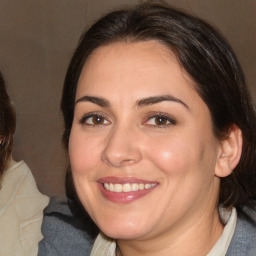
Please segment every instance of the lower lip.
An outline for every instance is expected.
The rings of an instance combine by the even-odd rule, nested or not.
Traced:
[[[105,189],[102,183],[98,183],[99,187],[100,190],[103,196],[110,201],[117,203],[129,203],[134,201],[149,194],[152,190],[156,188],[157,186],[147,189],[140,190],[136,191],[126,192],[112,192],[108,190]]]

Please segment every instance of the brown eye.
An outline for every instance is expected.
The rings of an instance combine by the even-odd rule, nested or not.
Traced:
[[[100,115],[96,114],[90,114],[85,116],[81,119],[80,123],[82,124],[95,126],[100,125],[98,126],[102,125],[106,125],[110,123],[107,119]]]
[[[145,124],[148,125],[158,127],[165,127],[171,125],[175,125],[176,123],[176,121],[170,117],[165,115],[159,114],[157,115],[155,115],[149,118]]]
[[[167,118],[166,118],[162,116],[157,116],[159,117],[155,117],[155,124],[158,125],[166,125],[168,122]]]
[[[104,118],[98,115],[94,115],[91,119],[92,123],[95,125],[104,124]]]

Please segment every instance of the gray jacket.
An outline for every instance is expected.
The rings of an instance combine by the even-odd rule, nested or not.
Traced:
[[[85,232],[75,227],[72,222],[72,215],[65,201],[61,202],[52,200],[46,209],[42,227],[42,231],[44,238],[39,244],[39,252],[38,256],[89,256],[93,245],[94,240]],[[234,235],[232,239],[226,256],[256,256],[256,216],[255,212],[246,211],[243,213],[239,213]]]
[[[70,210],[67,204],[67,200],[61,200],[52,198],[49,204],[44,212],[44,217],[42,227],[42,233],[44,237],[39,244],[39,249],[38,256],[89,256],[93,245],[94,240],[85,232],[75,227]]]
[[[243,213],[238,213],[238,217],[236,226],[234,234],[232,239],[227,253],[226,256],[256,256],[256,214],[255,212],[251,212],[245,209]]]

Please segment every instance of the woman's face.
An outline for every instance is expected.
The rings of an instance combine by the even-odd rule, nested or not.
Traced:
[[[186,229],[200,218],[215,211],[219,187],[219,178],[215,177],[216,165],[220,151],[220,144],[213,134],[210,113],[206,105],[195,91],[193,82],[186,73],[170,50],[158,42],[152,41],[132,43],[117,43],[99,48],[92,54],[83,68],[78,84],[74,114],[74,119],[70,136],[69,151],[74,182],[77,193],[84,207],[102,231],[110,237],[122,239],[140,239],[152,237],[176,230]]]

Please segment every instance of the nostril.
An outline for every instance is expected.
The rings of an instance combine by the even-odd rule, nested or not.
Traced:
[[[103,162],[115,167],[120,167],[124,165],[130,165],[140,161],[141,157],[141,151],[139,146],[132,138],[132,133],[127,134],[127,130],[122,127],[119,129],[117,129],[112,132],[108,138],[102,152],[101,158]]]
[[[127,163],[128,164],[135,162],[135,160],[131,159],[126,159],[122,161],[124,165],[125,164]]]
[[[115,167],[119,167],[127,165],[131,165],[137,162],[141,159],[140,154],[139,152],[134,152],[131,154],[102,154],[102,161],[107,164]]]
[[[113,157],[111,158],[107,157],[102,159],[103,162],[112,166],[118,167],[131,164],[137,161],[134,160],[132,159],[123,159],[119,157],[113,158]]]

